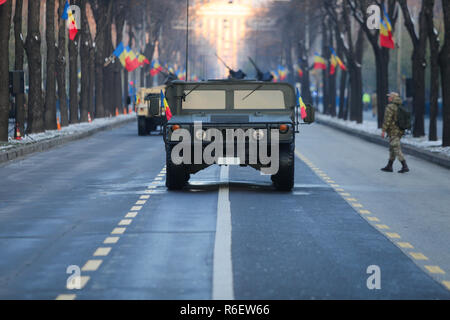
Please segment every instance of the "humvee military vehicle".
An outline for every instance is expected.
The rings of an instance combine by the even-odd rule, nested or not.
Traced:
[[[164,138],[166,150],[166,185],[169,190],[182,189],[187,183],[191,175],[213,164],[250,166],[270,176],[277,190],[290,191],[294,185],[294,164],[295,134],[298,130],[298,110],[295,91],[291,85],[286,83],[274,83],[251,81],[223,80],[212,80],[203,82],[190,82],[174,81],[166,87],[166,97],[173,116],[164,126]],[[307,106],[307,117],[303,122],[308,123],[314,122],[314,107]],[[277,168],[270,167],[276,162]]]
[[[160,98],[160,94],[161,90],[165,91],[165,86],[157,86],[159,87],[147,88],[142,88],[138,90],[137,99],[138,101],[137,106],[138,128],[138,135],[140,136],[147,135],[151,132],[156,130],[158,125],[160,127],[160,133],[162,133],[162,129],[166,119],[165,116],[164,109],[161,108]]]

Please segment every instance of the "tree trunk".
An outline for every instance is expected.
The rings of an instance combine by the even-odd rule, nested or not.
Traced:
[[[81,0],[81,23],[84,27],[81,29],[80,50],[81,74],[80,112],[80,122],[88,122],[89,102],[89,93],[90,79],[89,66],[90,50],[91,36],[88,22],[86,12],[86,6],[87,0]]]
[[[95,48],[91,43],[91,46],[89,50],[89,77],[88,98],[88,109],[90,113],[91,119],[93,119],[95,114],[95,99],[94,101],[95,95],[95,79],[96,75],[95,68]]]
[[[70,124],[74,124],[79,122],[79,106],[78,83],[78,59],[80,36],[80,32],[78,32],[74,40],[69,40],[69,46],[68,50],[69,54],[69,112],[70,116],[69,120]]]
[[[58,34],[58,45],[56,65],[56,75],[58,87],[58,95],[60,114],[60,122],[62,128],[68,125],[68,111],[67,102],[66,79],[66,21],[61,18],[64,8],[65,0],[59,0],[59,4],[58,15],[59,19]]]
[[[0,6],[0,55],[2,58],[0,61],[0,141],[8,141],[8,122],[10,106],[9,93],[9,45],[10,29],[12,9],[12,1],[7,1],[6,3]]]
[[[29,72],[29,87],[28,110],[27,133],[37,133],[45,131],[44,122],[44,112],[42,86],[42,60],[40,48],[41,44],[40,23],[40,1],[28,1],[28,30],[27,39],[25,45],[28,60]]]
[[[47,0],[46,5],[46,32],[47,54],[46,86],[45,107],[45,130],[54,130],[57,128],[56,119],[56,81],[55,77],[56,69],[56,58],[55,35],[55,0]]]
[[[15,49],[15,70],[24,70],[24,47],[22,31],[22,18],[23,0],[16,0],[14,20]],[[15,95],[16,118],[16,122],[21,133],[24,133],[25,118],[24,97],[24,93],[20,93]]]
[[[323,82],[323,113],[326,114],[330,114],[329,97],[329,67],[328,67],[322,72]],[[328,38],[329,40],[328,33],[328,25],[325,21],[325,18],[322,24],[322,57],[327,61],[329,61],[329,57]]]
[[[430,6],[426,9],[426,17],[427,21],[430,52],[430,64],[431,68],[430,77],[430,113],[429,136],[430,141],[438,141],[437,130],[438,100],[439,92],[439,51],[440,45],[438,35],[434,27],[433,16],[434,0],[427,0],[431,2]]]
[[[122,88],[123,90],[122,81],[122,71],[123,67],[117,59],[114,65],[114,82],[113,87],[114,85],[113,91],[115,96],[114,99],[114,105],[120,109],[126,105],[123,101]],[[124,25],[125,21],[123,13],[117,14],[115,19],[116,29],[117,30],[116,35],[116,43],[117,45],[122,42],[122,38]]]
[[[450,1],[442,1],[443,10],[444,14],[445,36],[445,42],[443,48],[441,49],[439,59],[441,71],[441,78],[443,101],[443,146],[446,147],[450,146]]]

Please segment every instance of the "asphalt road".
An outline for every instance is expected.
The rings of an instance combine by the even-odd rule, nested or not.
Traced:
[[[0,166],[0,299],[355,299],[450,299],[450,248],[449,171],[423,161],[408,158],[413,171],[407,176],[382,174],[379,170],[386,158],[387,151],[380,147],[318,125],[302,128],[302,135],[297,137],[296,184],[292,193],[275,192],[269,178],[250,168],[228,167],[212,167],[192,176],[189,186],[184,191],[168,192],[164,185],[165,150],[160,136],[138,137],[135,122],[120,128]],[[67,281],[73,271],[66,273],[69,266],[80,267],[80,289],[67,289]],[[368,289],[369,265],[378,268],[380,289]]]

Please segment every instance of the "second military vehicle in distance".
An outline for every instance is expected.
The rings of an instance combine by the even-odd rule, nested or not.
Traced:
[[[166,97],[173,116],[164,126],[164,138],[166,150],[166,185],[169,190],[181,189],[187,184],[191,175],[213,164],[250,166],[271,176],[274,186],[279,190],[290,191],[294,185],[294,164],[295,134],[298,130],[298,109],[295,89],[288,83],[273,83],[253,81],[221,80],[211,80],[199,83],[175,81],[166,87]],[[273,163],[275,151],[278,153],[278,166],[276,171],[270,172],[270,165],[261,155],[268,155]],[[314,107],[307,105],[305,123],[314,123]],[[214,164],[205,157],[208,153],[214,157]]]
[[[160,127],[160,133],[162,133],[162,129],[166,119],[164,110],[161,106],[160,97],[160,92],[165,90],[165,86],[159,86],[151,88],[142,88],[138,90],[137,100],[138,100],[137,106],[138,128],[138,135],[140,136],[147,135],[151,132],[156,130],[159,125]]]

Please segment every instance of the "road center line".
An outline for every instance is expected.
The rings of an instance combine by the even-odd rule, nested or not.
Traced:
[[[220,177],[221,185],[219,189],[217,212],[217,217],[215,239],[213,265],[213,277],[212,300],[234,300],[233,276],[232,267],[231,242],[231,233],[232,229],[231,222],[231,214],[229,196],[229,188],[228,184],[229,170],[229,166],[221,166]]]

